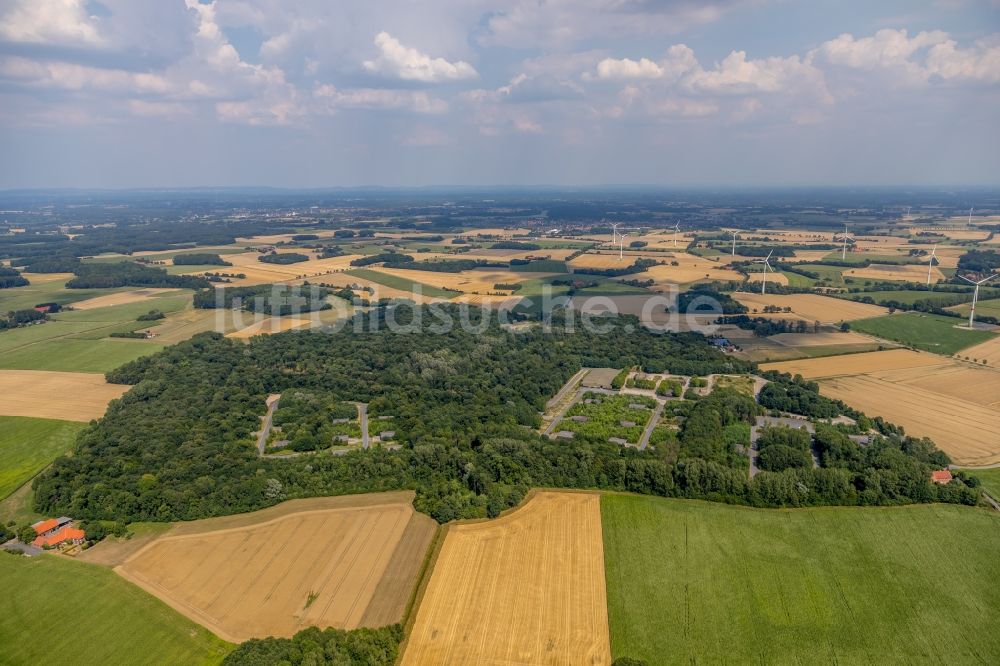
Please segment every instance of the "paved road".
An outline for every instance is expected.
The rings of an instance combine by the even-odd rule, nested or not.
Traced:
[[[363,449],[368,449],[370,445],[368,424],[367,403],[354,403],[358,409],[361,432],[362,446]]]
[[[643,450],[647,447],[652,431],[660,419],[666,403],[665,401],[657,400],[657,405],[642,435],[638,444],[638,449]]]
[[[273,414],[277,407],[280,400],[280,394],[275,397],[270,395],[268,399],[269,403],[267,412],[263,420],[263,426],[258,435],[257,448],[260,455],[264,455],[266,444],[272,425]]]
[[[566,395],[576,388],[577,384],[589,373],[589,368],[582,368],[568,380],[555,396],[546,403],[546,409],[550,409],[558,404],[565,399]]]

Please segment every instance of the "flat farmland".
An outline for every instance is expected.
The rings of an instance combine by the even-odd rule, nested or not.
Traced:
[[[907,434],[930,437],[959,464],[982,465],[1000,462],[1000,441],[995,437],[996,424],[1000,422],[1000,372],[930,354],[900,349],[827,358],[780,362],[764,365],[761,369],[800,374],[805,378],[819,381],[821,393],[872,415],[879,415],[905,428]]]
[[[820,379],[839,376],[848,376],[881,371],[917,368],[931,369],[948,364],[949,360],[933,354],[917,352],[904,349],[889,350],[847,355],[834,358],[807,359],[768,364],[761,369],[802,375],[806,379]]]
[[[1000,659],[1000,638],[992,610],[1000,607],[1000,589],[994,582],[1000,574],[1000,517],[994,512],[954,505],[926,505],[891,508],[834,507],[813,509],[769,510],[649,497],[607,495],[602,502],[612,655],[644,659],[651,666],[690,664],[814,664],[997,663]]]
[[[71,307],[75,310],[89,310],[107,307],[152,301],[152,300],[165,294],[180,293],[179,290],[166,288],[150,288],[119,292],[91,298],[73,303]]]
[[[991,316],[1000,320],[1000,298],[983,300],[981,296],[976,305],[976,312],[977,316]],[[967,303],[961,305],[953,306],[946,309],[958,312],[965,317],[967,317],[971,308],[971,303]]]
[[[677,251],[673,256],[667,254],[661,259],[667,263],[653,266],[643,272],[627,275],[614,279],[625,280],[654,280],[656,286],[685,284],[701,280],[712,280],[735,281],[744,279],[741,275],[723,264],[693,255]],[[670,264],[674,261],[678,262],[677,267]]]
[[[142,664],[152,666],[206,666],[219,664],[233,648],[142,590],[121,579],[106,568],[76,561],[68,557],[48,555],[30,558],[4,555],[0,560],[0,577],[6,590],[31,590],[23,595],[5,594],[0,599],[0,643],[3,647],[2,662],[7,665],[32,665],[68,662],[107,665]],[[45,640],[32,640],[43,635]]]
[[[242,273],[246,277],[242,279],[233,279],[233,286],[249,286],[282,282],[298,279],[319,277],[348,269],[351,261],[362,256],[353,254],[325,259],[316,259],[314,253],[309,253],[312,258],[304,262],[289,264],[272,264],[259,261],[260,253],[248,252],[243,254],[227,255],[224,259],[234,265],[229,267],[217,267],[217,271],[228,273]],[[194,271],[195,275],[205,271]],[[290,252],[296,249],[283,250]]]
[[[785,286],[789,285],[789,278],[782,273],[776,273],[768,272],[766,280],[769,283],[779,284]],[[763,274],[762,272],[751,272],[746,280],[749,282],[754,282],[759,283],[764,281]]]
[[[972,347],[967,348],[962,351],[962,356],[981,361],[985,360],[987,364],[992,367],[1000,367],[1000,335],[988,341]]]
[[[926,351],[949,355],[991,340],[997,338],[997,333],[986,330],[971,330],[962,327],[963,321],[957,318],[914,312],[898,312],[889,316],[855,321],[851,323],[853,329],[879,337],[898,342]]]
[[[0,370],[0,416],[21,416],[83,422],[102,416],[111,400],[122,396],[131,386],[108,384],[102,374],[24,370]]]
[[[763,294],[747,292],[734,292],[733,298],[748,307],[752,314],[761,314],[766,306],[773,305],[783,309],[787,308],[807,321],[819,321],[823,323],[834,323],[864,318],[877,317],[888,313],[887,308],[814,294]],[[779,318],[788,314],[777,313],[771,316]]]
[[[534,279],[539,279],[553,275],[552,273],[531,273],[494,269],[475,269],[453,273],[381,267],[375,270],[381,273],[443,289],[448,289],[461,292],[485,294],[499,292],[505,295],[512,295],[512,291],[496,289],[495,284],[515,284]]]
[[[627,255],[620,258],[618,253],[597,253],[589,252],[578,256],[567,262],[570,267],[575,270],[586,269],[595,269],[624,268],[634,263],[637,257]]]
[[[85,427],[82,423],[57,420],[6,416],[0,416],[0,500],[4,499],[34,476],[57,457],[71,449],[79,432]]]
[[[256,335],[268,335],[309,326],[312,322],[308,318],[304,318],[285,316],[275,316],[263,319],[231,333],[227,334],[227,337],[239,339],[247,339]]]
[[[927,270],[926,265],[912,265],[872,264],[866,268],[848,269],[843,272],[844,277],[850,277],[860,279],[915,282],[922,283],[926,282]],[[945,279],[944,274],[935,266],[931,271],[932,282]]]
[[[307,626],[353,629],[363,625],[366,617],[377,617],[382,624],[400,621],[436,526],[432,520],[413,511],[411,492],[298,500],[250,514],[181,524],[132,555],[115,571],[226,640],[236,642],[268,636],[289,637]]]
[[[871,339],[853,332],[830,331],[832,332],[808,333],[785,333],[769,336],[770,339],[783,345],[795,347],[833,346],[871,344]]]
[[[420,604],[401,659],[402,666],[434,666],[450,664],[530,664],[605,665],[610,663],[606,595],[599,495],[594,494],[540,491],[517,510],[492,521],[450,526]]]
[[[412,294],[416,291],[420,291],[420,300],[425,303],[424,299],[443,299],[448,300],[458,296],[459,292],[448,290],[425,282],[421,279],[426,275],[433,275],[433,273],[425,271],[405,271],[416,274],[413,278],[398,274],[390,274],[383,269],[355,268],[347,271],[348,279],[352,281],[357,278],[373,282],[403,293],[404,297],[411,298],[408,294]]]

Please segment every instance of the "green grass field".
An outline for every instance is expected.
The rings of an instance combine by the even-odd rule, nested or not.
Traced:
[[[26,286],[0,290],[0,311],[5,311],[33,308],[36,304],[54,302],[63,305],[95,297],[129,290],[129,288],[101,289],[65,289],[66,278],[48,282],[33,282]],[[25,276],[30,280],[38,280],[30,275]]]
[[[545,259],[532,261],[526,264],[514,264],[510,265],[510,270],[514,272],[536,272],[567,273],[568,269],[566,263],[560,260]]]
[[[232,647],[144,591],[121,578],[108,569],[49,555],[30,558],[1,554],[0,559],[0,580],[7,591],[0,600],[0,643],[3,647],[0,662],[13,665],[76,663],[110,665],[143,664],[218,664]]]
[[[165,345],[154,341],[109,338],[111,333],[137,330],[155,326],[158,322],[137,322],[136,317],[156,308],[166,313],[180,312],[190,307],[192,297],[189,291],[141,302],[87,310],[61,312],[53,315],[49,321],[0,333],[0,369],[27,369],[84,372],[105,372],[137,358],[161,350]],[[102,294],[111,292],[102,289]]]
[[[912,312],[906,312],[887,316],[858,320],[850,322],[852,329],[901,343],[922,350],[946,355],[950,355],[968,347],[987,341],[997,334],[988,331],[954,328],[964,323],[962,319]]]
[[[979,300],[976,305],[976,312],[977,316],[991,316],[1000,320],[1000,298],[997,299]],[[967,317],[972,304],[964,304],[962,305],[949,308]]]
[[[789,286],[796,287],[812,287],[818,280],[811,278],[789,271],[783,271],[782,274],[787,278]]]
[[[841,285],[845,283],[843,273],[848,267],[824,265],[816,265],[809,264],[801,266],[802,269],[819,275],[819,279],[828,281],[833,284]]]
[[[389,274],[370,269],[359,268],[347,270],[346,274],[371,281],[391,288],[413,292],[416,288],[425,296],[436,298],[452,299],[461,294],[460,292],[452,291]]]
[[[983,489],[987,491],[991,496],[1000,501],[1000,468],[994,468],[992,469],[974,469],[966,470],[968,473],[979,478],[982,483]]]
[[[763,510],[699,502],[612,495],[601,498],[612,654],[645,659],[650,666],[673,664],[826,664],[1000,663],[1000,634],[995,630],[1000,591],[995,582],[1000,574],[1000,515],[975,508],[941,505],[888,508],[833,508],[790,510]]]
[[[70,450],[78,434],[87,424],[57,420],[7,416],[0,416],[0,500],[5,498],[30,479],[59,455]]]

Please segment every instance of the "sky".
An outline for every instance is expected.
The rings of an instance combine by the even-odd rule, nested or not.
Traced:
[[[0,189],[66,187],[99,188],[230,186],[293,187],[547,185],[759,186],[1000,185],[1000,0],[335,0],[0,0]]]

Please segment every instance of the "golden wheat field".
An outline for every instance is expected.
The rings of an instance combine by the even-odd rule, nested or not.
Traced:
[[[103,374],[25,370],[0,370],[0,416],[22,416],[84,422],[103,416],[109,402],[120,397],[131,387],[125,385],[107,384]]]
[[[918,282],[926,282],[928,270],[926,265],[917,265],[911,264],[905,265],[873,264],[867,267],[855,269],[848,269],[843,272],[844,276],[862,279]],[[945,279],[945,277],[936,266],[931,269],[931,278],[932,282]]]
[[[495,284],[513,284],[551,275],[551,273],[538,273],[516,272],[500,269],[475,269],[454,273],[378,267],[378,272],[399,277],[416,282],[442,288],[451,289],[467,293],[478,293],[483,295],[498,292],[506,296],[513,294],[511,290],[496,289]]]
[[[256,335],[273,334],[308,326],[312,323],[310,319],[287,316],[273,316],[253,323],[229,334],[225,337],[240,339],[246,339]]]
[[[235,286],[250,286],[291,281],[298,279],[319,277],[350,268],[350,262],[363,255],[347,255],[325,259],[317,259],[313,258],[308,261],[288,265],[271,264],[259,261],[260,254],[255,251],[232,255],[228,255],[224,258],[234,265],[226,267],[220,267],[218,272],[234,274],[244,274],[245,278],[233,280],[231,284]],[[201,274],[205,271],[197,271],[191,274]]]
[[[745,237],[749,240],[762,240],[766,238],[786,243],[801,244],[832,243],[834,234],[830,232],[766,229],[757,229],[748,234],[741,231],[741,238]]]
[[[830,332],[810,333],[785,333],[769,336],[769,340],[791,347],[835,346],[840,345],[853,345],[870,343],[872,339],[852,331],[845,332],[837,331]],[[748,337],[753,337],[750,331]]]
[[[765,306],[772,305],[782,308],[791,308],[791,312],[808,321],[819,321],[823,323],[833,323],[877,316],[887,314],[888,310],[883,307],[815,294],[762,294],[755,292],[734,292],[733,298],[748,307],[752,314],[761,314]],[[774,317],[787,317],[787,313],[777,313]]]
[[[985,360],[989,366],[993,367],[1000,368],[1000,337],[994,337],[988,341],[972,347],[962,350],[960,355],[964,358],[967,357],[971,359]]]
[[[130,556],[115,571],[231,643],[266,636],[288,637],[308,626],[347,628],[377,626],[400,621],[436,525],[428,517],[413,512],[411,492],[296,500],[258,512],[179,525]]]
[[[950,362],[945,357],[925,352],[920,352],[904,349],[887,350],[820,358],[812,358],[764,364],[761,368],[802,376],[807,379],[819,379],[840,376],[847,376],[870,372],[916,368],[932,368]]]
[[[166,294],[179,292],[175,289],[163,288],[149,288],[104,295],[72,303],[71,308],[78,310],[87,310],[112,306],[143,302]]]
[[[491,521],[451,525],[436,561],[401,658],[402,666],[431,666],[479,664],[604,665],[611,663],[599,494],[540,491],[514,512]]]
[[[622,280],[654,280],[654,289],[670,285],[686,284],[700,280],[706,280],[741,281],[744,277],[721,262],[713,261],[683,252],[679,252],[664,256],[660,259],[666,263],[653,266],[643,272],[623,276],[613,279]],[[671,264],[677,262],[677,267]]]
[[[818,380],[823,394],[840,400],[871,415],[879,415],[905,428],[908,434],[930,437],[958,463],[973,465],[989,464],[1000,461],[1000,441],[995,437],[996,424],[1000,422],[1000,372],[929,353],[899,349],[833,357],[780,362],[761,365],[763,369],[799,374],[808,379]]]
[[[769,284],[778,284],[786,286],[789,284],[787,276],[781,273],[775,273],[768,271],[766,278],[766,282]],[[764,280],[763,272],[751,272],[747,278],[747,282],[760,283]]]

